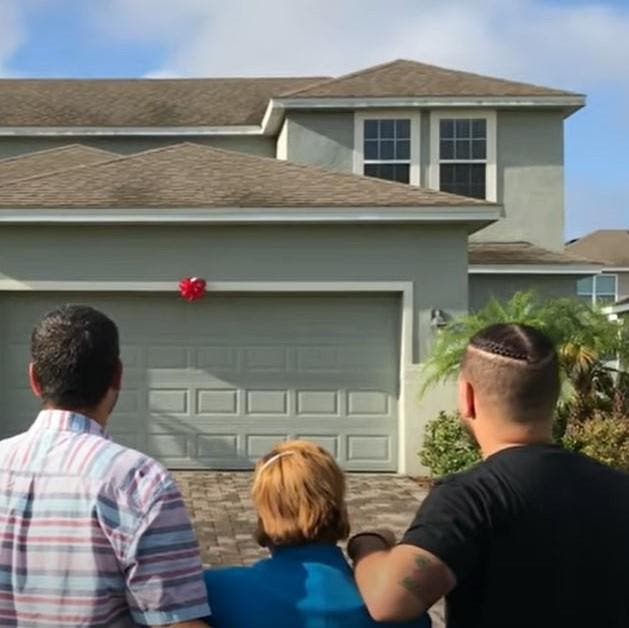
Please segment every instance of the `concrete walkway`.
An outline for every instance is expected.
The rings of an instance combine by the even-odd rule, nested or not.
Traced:
[[[183,471],[174,473],[195,526],[201,548],[203,562],[207,566],[246,565],[266,556],[266,551],[258,547],[252,536],[257,521],[249,497],[251,474],[246,472],[193,472]],[[410,479],[384,474],[349,474],[348,479],[348,503],[353,531],[377,527],[387,527],[401,535],[408,526],[426,492]],[[441,606],[433,614],[435,628],[441,628],[443,624]]]

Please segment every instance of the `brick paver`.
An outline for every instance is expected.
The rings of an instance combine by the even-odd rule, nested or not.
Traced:
[[[266,556],[266,551],[258,547],[252,535],[256,525],[256,519],[249,496],[251,474],[246,472],[195,472],[182,471],[174,474],[184,497],[199,539],[203,561],[206,566],[235,565],[246,565]],[[410,479],[386,474],[348,474],[348,504],[353,531],[376,527],[388,527],[401,536],[411,520],[426,491]],[[433,614],[435,628],[441,628],[443,624],[441,606]]]

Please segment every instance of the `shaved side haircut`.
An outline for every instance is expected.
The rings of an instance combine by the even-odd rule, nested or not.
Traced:
[[[521,423],[547,420],[552,416],[558,399],[560,388],[559,363],[557,353],[552,341],[538,329],[525,325],[510,323],[492,325],[482,330],[472,337],[462,360],[462,374],[471,383],[479,397],[495,406],[508,419]]]

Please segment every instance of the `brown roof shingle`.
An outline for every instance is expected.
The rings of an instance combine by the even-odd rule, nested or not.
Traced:
[[[88,165],[101,162],[116,157],[115,153],[79,144],[71,144],[66,146],[29,153],[0,160],[0,184],[19,179],[71,168],[82,165]]]
[[[400,59],[388,63],[376,66],[333,79],[328,79],[317,84],[286,92],[282,95],[293,98],[366,97],[419,97],[482,96],[578,96],[575,93],[449,69],[409,60]]]
[[[319,81],[321,77],[299,78],[219,78],[197,79],[0,79],[0,126],[9,127],[33,126],[138,127],[171,126],[222,126],[259,124],[270,99],[285,91],[298,89]]]
[[[0,207],[21,208],[159,208],[240,208],[276,207],[281,208],[339,207],[465,207],[492,208],[498,206],[481,200],[350,174],[343,174],[313,166],[307,166],[189,143],[183,143],[50,174],[27,178],[0,186]]]
[[[591,258],[600,260],[610,267],[629,267],[629,230],[623,229],[618,229],[614,230],[597,230],[577,240],[571,242],[566,245],[566,249],[574,254],[583,255]]]
[[[596,265],[597,261],[565,252],[551,251],[534,245],[528,242],[469,242],[469,265],[592,265]]]

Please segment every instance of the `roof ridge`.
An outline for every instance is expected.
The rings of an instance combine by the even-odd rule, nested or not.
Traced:
[[[19,82],[19,83],[36,82],[48,82],[50,83],[59,82],[93,83],[114,82],[144,83],[171,82],[222,81],[264,81],[283,80],[287,81],[316,80],[327,80],[333,77],[319,76],[310,76],[307,75],[303,76],[217,76],[172,77],[159,77],[155,78],[143,77],[98,77],[94,78],[80,77],[69,77],[39,78],[32,77],[22,78],[0,78],[0,83]]]
[[[182,145],[190,145],[201,146],[188,142],[180,142],[182,143],[171,144],[124,155],[110,153],[115,156],[111,159],[106,159],[100,162],[89,164],[83,164],[66,168],[60,168],[56,170],[17,179],[13,179],[2,182],[0,180],[0,188],[17,181],[24,182],[48,178],[63,173],[96,167],[127,160],[148,153],[152,153],[169,150]]]
[[[109,155],[116,155],[116,153],[95,147],[79,143],[78,141],[73,143],[67,144],[60,146],[33,151],[23,154],[0,158],[0,166],[8,162],[12,162],[21,160],[27,158],[44,154],[53,153],[79,148],[93,152],[103,153]]]
[[[401,61],[407,61],[403,59],[396,59],[391,61],[386,62],[358,70],[336,77],[332,77],[326,80],[293,91],[284,93],[280,96],[290,96],[299,94],[301,92],[306,91],[314,87],[318,87],[357,76],[367,74],[381,69],[388,66],[393,65]]]

